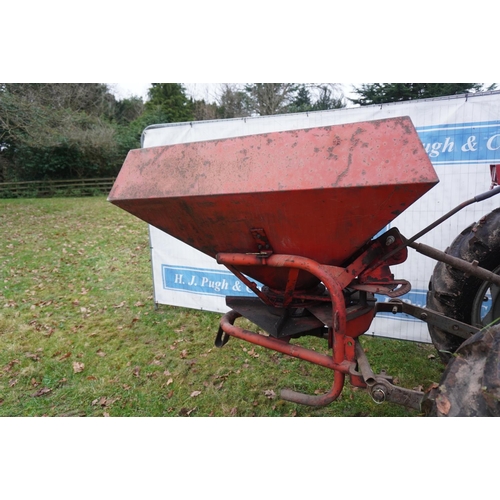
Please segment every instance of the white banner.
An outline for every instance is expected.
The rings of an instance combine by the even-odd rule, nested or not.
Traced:
[[[357,122],[401,116],[410,116],[441,182],[394,220],[389,227],[398,227],[402,234],[409,238],[462,202],[488,190],[491,184],[490,165],[500,163],[500,91],[481,94],[405,102],[328,111],[213,121],[161,125],[147,128],[143,135],[143,147],[150,147],[315,127]],[[229,295],[254,295],[232,273],[209,257],[164,233],[150,226],[155,303],[220,312],[226,312],[225,297]],[[470,206],[423,237],[418,241],[444,250],[462,230],[499,206],[497,197]],[[412,291],[401,298],[416,305],[425,306],[428,284],[436,262],[409,249],[409,255],[406,263],[391,267],[396,279],[407,279],[412,285]],[[409,317],[389,315],[377,315],[367,334],[425,342],[430,342],[426,324]],[[387,297],[377,296],[383,302]]]

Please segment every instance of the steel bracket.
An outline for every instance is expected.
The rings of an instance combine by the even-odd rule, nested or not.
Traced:
[[[448,317],[430,309],[421,307],[398,300],[394,299],[387,302],[378,302],[376,305],[376,312],[390,312],[394,314],[401,313],[405,313],[429,324],[439,328],[447,333],[466,339],[478,332],[480,329],[473,326]]]

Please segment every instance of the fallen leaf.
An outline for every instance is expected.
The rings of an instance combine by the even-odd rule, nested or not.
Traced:
[[[33,396],[31,397],[37,397],[42,396],[51,392],[52,392],[52,389],[45,387],[40,389],[31,395]]]
[[[11,379],[9,382],[9,387],[13,387],[17,384],[18,380],[19,379]]]
[[[107,355],[100,349],[96,351],[96,354],[101,357],[105,357]]]
[[[54,332],[55,331],[54,328],[50,327],[49,328],[46,333],[44,333],[42,334],[46,337],[50,337]]]
[[[190,410],[186,409],[188,408],[183,407],[179,412],[179,416],[190,416],[191,413],[197,409],[197,407],[193,408]]]
[[[110,414],[106,412],[103,412],[103,417],[110,417]]]
[[[135,377],[139,377],[140,375],[140,368],[139,366],[135,366],[133,370],[133,374]]]
[[[94,406],[98,405],[102,407],[108,407],[112,405],[115,402],[120,399],[119,397],[115,398],[107,398],[103,396],[101,398],[97,398],[92,401],[92,406]]]
[[[200,395],[201,393],[201,391],[193,391],[190,395],[190,397],[196,397]]]
[[[172,373],[168,370],[166,370],[162,373],[166,376],[170,376],[171,374]]]
[[[230,416],[237,416],[237,407],[233,407],[230,411]]]
[[[439,386],[439,384],[435,382],[431,384],[425,391],[427,393],[431,392],[433,389],[437,389]]]
[[[187,357],[187,350],[185,349],[181,351],[180,356],[183,360],[184,359]]]
[[[173,379],[171,378],[169,378],[166,384],[167,386],[171,384],[172,382],[173,384]]]
[[[25,354],[26,357],[32,359],[34,361],[38,361],[40,360],[40,356],[28,352],[28,353]]]
[[[84,363],[80,362],[73,362],[73,370],[75,374],[83,371],[85,367]]]
[[[270,399],[274,399],[276,396],[275,392],[272,390],[267,390],[265,391],[264,392],[265,396],[269,398]]]
[[[67,352],[67,353],[63,355],[58,359],[61,361],[70,357],[72,354],[71,352]]]
[[[451,404],[447,397],[443,394],[439,394],[436,398],[436,403],[438,411],[444,415],[448,415],[449,412],[451,407]]]

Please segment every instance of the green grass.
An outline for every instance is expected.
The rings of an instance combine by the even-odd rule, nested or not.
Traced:
[[[0,416],[388,416],[417,416],[418,412],[390,404],[376,405],[365,392],[346,386],[341,397],[327,408],[315,409],[279,400],[279,389],[286,387],[312,394],[329,390],[333,372],[232,338],[221,350],[213,346],[220,316],[216,314],[166,306],[154,307],[147,225],[99,198],[0,200]],[[429,345],[374,338],[361,339],[374,370],[386,369],[404,387],[426,386],[438,381],[443,368]],[[325,344],[317,339],[305,339],[302,344],[323,351]]]

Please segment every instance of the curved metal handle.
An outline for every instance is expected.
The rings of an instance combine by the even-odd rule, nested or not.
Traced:
[[[334,381],[331,391],[325,394],[313,396],[287,389],[283,389],[280,394],[281,398],[288,401],[299,404],[318,407],[326,406],[336,400],[342,391],[344,383],[345,376],[343,373],[335,371]]]

